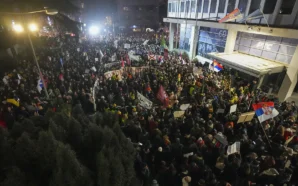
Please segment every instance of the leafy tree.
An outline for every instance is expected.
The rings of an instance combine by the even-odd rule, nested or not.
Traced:
[[[14,166],[15,167],[12,167],[7,170],[6,171],[6,177],[0,184],[2,186],[25,186],[25,176],[24,174],[19,168]]]
[[[81,107],[77,106],[72,111],[71,117],[62,111],[61,113],[48,112],[45,117],[34,117],[25,120],[20,123],[15,123],[13,127],[10,131],[0,128],[0,174],[0,185],[32,186],[36,185],[53,186],[108,186],[131,186],[135,177],[134,164],[135,151],[131,142],[126,138],[121,129],[116,114],[96,114],[91,117],[86,116]]]
[[[102,186],[111,184],[109,179],[111,174],[110,169],[110,165],[108,160],[106,156],[105,156],[103,151],[102,151],[97,154],[96,162],[97,172],[97,185]]]
[[[77,159],[74,151],[71,150],[70,146],[64,144],[60,142],[58,142],[58,144],[56,154],[56,165],[53,172],[53,177],[50,183],[50,186],[75,186],[73,185],[81,186],[85,186],[92,185],[92,182],[86,170],[80,163]]]

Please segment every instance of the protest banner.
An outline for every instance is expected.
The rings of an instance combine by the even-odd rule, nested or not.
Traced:
[[[179,118],[183,116],[184,116],[185,111],[175,111],[174,114],[174,118]]]
[[[230,114],[236,112],[237,108],[237,104],[233,104],[235,105],[231,105],[230,108]]]
[[[191,104],[183,104],[180,106],[180,110],[184,111],[188,109],[190,105]]]
[[[236,153],[240,153],[240,142],[235,142],[235,143],[229,146],[228,147],[227,151],[227,155],[230,155]]]
[[[124,44],[124,48],[127,49],[131,48],[130,47],[130,44]]]
[[[151,109],[152,108],[152,104],[154,104],[148,99],[144,96],[138,92],[137,93],[137,97],[139,101],[139,105],[147,109]]]

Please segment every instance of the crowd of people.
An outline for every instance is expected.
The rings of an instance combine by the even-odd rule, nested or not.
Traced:
[[[47,39],[48,46],[36,49],[38,61],[41,69],[41,75],[30,53],[19,60],[18,68],[5,74],[0,85],[1,89],[0,93],[1,101],[0,122],[1,126],[11,130],[15,122],[34,115],[43,115],[50,109],[56,112],[64,109],[66,104],[71,107],[80,104],[86,114],[91,115],[97,112],[113,112],[118,115],[119,122],[125,134],[135,146],[137,153],[135,164],[136,173],[143,186],[209,186],[222,185],[229,186],[270,185],[298,185],[298,163],[297,110],[295,103],[279,102],[273,97],[269,97],[257,88],[257,81],[251,82],[238,78],[236,82],[226,69],[216,73],[212,68],[204,66],[198,61],[192,61],[182,57],[181,53],[169,53],[157,44],[155,36],[123,36],[109,37],[93,40],[83,40],[79,42],[73,42],[51,38]],[[278,111],[280,115],[260,123],[256,117],[246,122],[238,122],[240,115],[253,111],[253,104],[262,102],[274,102],[274,106]],[[232,152],[226,152],[236,142],[241,146]],[[139,57],[139,61],[134,60],[129,53]],[[232,105],[237,105],[236,110],[230,113]],[[140,95],[147,99],[141,100]],[[149,57],[153,55],[154,59]]]

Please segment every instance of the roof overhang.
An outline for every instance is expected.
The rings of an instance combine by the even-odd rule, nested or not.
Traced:
[[[210,53],[207,55],[214,59],[218,60],[218,62],[224,64],[222,65],[227,66],[236,70],[238,70],[255,77],[259,77],[264,75],[269,74],[279,73],[283,71],[287,64],[283,64],[254,56],[236,52],[231,54],[223,53]]]

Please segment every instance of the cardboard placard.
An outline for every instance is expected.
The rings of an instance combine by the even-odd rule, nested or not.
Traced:
[[[180,106],[180,110],[184,111],[188,109],[190,105],[191,104],[183,104]]]
[[[231,105],[230,108],[230,113],[232,113],[236,112],[237,108],[237,104],[233,104],[235,105]]]
[[[252,120],[255,114],[255,112],[254,111],[250,112],[244,113],[240,115],[238,120],[237,123],[241,123],[248,122]]]
[[[174,113],[174,117],[177,118],[184,116],[185,111],[175,111]]]
[[[228,145],[227,154],[228,155],[236,153],[240,153],[240,142],[235,142],[235,143],[229,146]]]

